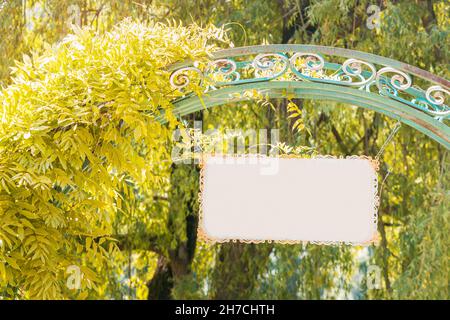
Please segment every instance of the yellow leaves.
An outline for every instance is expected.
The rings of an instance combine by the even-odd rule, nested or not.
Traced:
[[[53,184],[51,179],[45,176],[38,176],[33,186],[35,188],[43,190],[48,190],[51,188]]]
[[[87,237],[86,240],[86,251],[89,251],[90,248],[92,243],[92,239],[91,237]]]
[[[74,132],[72,131],[66,131],[60,134],[61,138],[57,140],[57,144],[58,143],[61,150],[61,151],[66,152],[70,154],[78,149],[74,137],[73,138]],[[55,137],[56,139],[56,134]]]
[[[49,246],[51,246],[54,244],[52,243],[46,238],[42,236],[38,235],[37,237],[36,235],[36,240],[41,243],[45,244]]]
[[[32,205],[24,201],[15,201],[15,205],[21,208],[29,211],[30,212],[34,211],[36,208]]]
[[[57,168],[56,167],[53,171],[55,175],[56,176],[55,181],[60,187],[70,186],[74,185],[74,182],[68,177],[66,172],[61,169]]]
[[[23,60],[24,66],[28,68],[32,67],[32,61],[30,57],[26,54],[23,54]]]
[[[53,235],[41,228],[36,228],[33,233],[28,234],[23,242],[23,246],[26,250],[26,257],[28,261],[38,260],[45,264],[48,259],[49,259],[51,254],[57,251],[59,245],[54,239]]]
[[[27,172],[21,172],[12,177],[12,180],[15,180],[18,186],[30,186],[32,185],[34,181],[31,174]]]
[[[300,117],[302,114],[302,112],[296,104],[291,101],[290,100],[287,106],[287,111],[291,114],[289,114],[288,118],[293,118]]]
[[[104,202],[99,200],[91,199],[86,199],[82,201],[81,205],[89,206],[90,207],[94,207],[100,209],[106,209],[107,207],[107,203]]]
[[[75,133],[75,137],[76,137],[79,143],[81,143],[81,141],[84,145],[89,147],[90,146],[93,144],[94,139],[91,133],[87,129],[82,127],[78,127]]]
[[[85,300],[88,296],[89,292],[88,294],[88,291],[81,291],[78,295],[76,299],[79,300]]]
[[[13,247],[13,244],[12,239],[9,239],[9,236],[5,233],[0,230],[0,236],[1,246],[4,247],[9,248]]]
[[[134,138],[137,142],[138,141],[142,138],[143,134],[146,134],[146,128],[140,125],[138,125],[134,130]]]
[[[6,259],[6,264],[7,266],[11,266],[13,268],[19,271],[21,271],[21,270],[15,259],[13,259],[9,257],[4,257],[5,261]]]
[[[30,128],[30,130],[36,132],[41,132],[39,131],[45,132],[49,130],[50,128],[51,130],[51,126],[41,125],[39,126],[37,126]]]
[[[81,266],[80,268],[83,273],[84,276],[88,279],[95,282],[99,282],[100,280],[96,274],[90,268],[85,266]]]
[[[4,262],[0,261],[0,279],[4,281],[2,282],[6,282],[7,278],[6,280],[7,275],[5,266]]]
[[[61,228],[66,226],[65,218],[64,217],[58,209],[54,208],[54,210],[49,210],[48,214],[44,215],[44,220],[46,225],[55,229]]]
[[[50,270],[43,269],[33,273],[27,275],[27,282],[25,288],[23,288],[27,290],[27,295],[32,299],[61,299],[61,289],[57,281],[56,274]]]
[[[29,220],[25,219],[20,219],[21,224],[24,226],[25,226],[30,229],[35,230],[35,227]]]
[[[83,252],[84,248],[81,244],[77,243],[75,243],[76,252],[77,254],[81,254]]]
[[[295,131],[299,132],[304,131],[305,127],[302,110],[293,102],[291,101],[290,100],[287,106],[287,110],[289,114],[287,119],[294,119],[294,123],[292,125],[292,130]],[[307,130],[308,132],[309,134],[309,130]]]
[[[1,192],[1,188],[9,194],[11,194],[11,192],[7,185],[7,182],[11,183],[10,179],[6,179],[3,177],[1,177],[0,180],[0,188],[1,186],[0,190]]]
[[[31,59],[29,55],[23,54],[23,62],[15,61],[16,67],[12,68],[12,72],[18,80],[27,80],[35,75],[33,68],[33,64]]]
[[[19,235],[7,225],[3,225],[1,228],[12,236],[15,237]]]
[[[155,124],[153,113],[161,108],[170,120],[171,128],[175,127],[177,120],[171,112],[171,100],[176,96],[168,82],[168,74],[164,69],[168,64],[188,58],[204,61],[214,47],[209,41],[224,37],[223,31],[211,26],[205,29],[196,26],[186,27],[178,25],[151,24],[147,25],[127,21],[108,33],[98,36],[88,30],[80,30],[63,41],[61,45],[49,48],[39,57],[24,56],[23,63],[18,63],[13,85],[3,90],[0,97],[0,236],[3,248],[13,251],[5,273],[0,252],[0,278],[10,273],[13,281],[32,297],[59,297],[61,290],[60,268],[63,260],[78,265],[79,259],[84,259],[91,265],[101,266],[109,255],[118,250],[117,245],[104,235],[111,234],[118,208],[127,207],[127,211],[143,211],[153,190],[161,187],[171,164],[162,166],[158,161],[168,156],[167,145],[171,136],[170,128]],[[100,280],[92,269],[85,265],[82,270],[88,282]]]
[[[24,241],[23,240],[25,236],[25,232],[23,227],[19,226],[18,228],[17,226],[17,237],[18,237],[20,241]]]
[[[40,217],[37,214],[31,211],[19,209],[18,208],[17,212],[29,219],[31,220],[33,219],[37,219]]]

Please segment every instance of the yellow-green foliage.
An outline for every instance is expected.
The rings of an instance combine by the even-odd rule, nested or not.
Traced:
[[[115,216],[125,198],[132,197],[136,189],[147,192],[162,182],[154,173],[166,165],[170,156],[167,144],[176,121],[170,111],[170,101],[178,95],[169,86],[169,73],[165,68],[172,63],[186,59],[204,60],[216,45],[210,41],[224,38],[222,29],[159,24],[142,24],[125,21],[108,33],[99,35],[88,29],[79,29],[55,46],[47,46],[43,55],[24,58],[13,70],[13,84],[0,92],[0,289],[11,297],[18,296],[26,298],[60,298],[66,296],[66,268],[71,265],[80,266],[84,276],[81,288],[96,288],[96,276],[88,266],[105,262],[110,254],[117,249],[114,240],[110,237]],[[161,109],[166,111],[170,125],[163,126],[154,119]]]

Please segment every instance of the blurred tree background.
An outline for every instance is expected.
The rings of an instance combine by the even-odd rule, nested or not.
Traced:
[[[198,169],[195,165],[179,164],[164,167],[159,173],[164,181],[150,198],[124,197],[123,209],[114,218],[111,236],[118,239],[118,249],[112,253],[108,264],[93,264],[89,259],[80,257],[80,264],[90,265],[96,274],[93,286],[65,293],[66,298],[113,299],[232,299],[338,299],[342,298],[363,299],[449,299],[449,283],[448,250],[449,246],[448,165],[447,150],[404,124],[382,156],[381,178],[391,172],[384,183],[379,214],[380,245],[367,247],[263,244],[259,245],[237,244],[209,245],[196,240],[197,217]],[[15,60],[22,60],[23,54],[36,55],[45,50],[46,44],[61,41],[75,27],[90,27],[93,32],[104,33],[128,16],[139,22],[170,21],[206,26],[210,24],[225,28],[233,46],[278,43],[316,44],[340,47],[369,52],[417,66],[445,78],[449,78],[449,59],[450,5],[448,1],[392,0],[162,0],[109,1],[99,0],[0,0],[0,83],[4,88],[13,82],[10,73]],[[225,105],[191,115],[185,119],[191,126],[195,120],[203,120],[203,129],[216,128],[280,128],[280,140],[290,147],[302,147],[308,152],[336,155],[361,154],[375,156],[394,126],[394,121],[372,111],[331,102],[295,100],[301,111],[302,126],[293,129],[294,120],[290,118],[287,98],[265,102],[259,101]],[[20,286],[0,285],[0,296],[6,298],[41,297],[21,291]],[[369,289],[366,284],[367,271],[373,265],[380,267],[382,278],[381,288]],[[374,3],[381,9],[379,27],[370,30],[366,25],[369,15],[366,8]],[[0,261],[7,269],[9,261]]]

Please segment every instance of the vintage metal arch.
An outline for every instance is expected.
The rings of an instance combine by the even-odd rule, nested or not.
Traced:
[[[418,130],[444,146],[450,150],[450,128],[446,123],[450,116],[450,108],[445,101],[450,92],[450,81],[413,66],[391,59],[363,52],[339,48],[309,45],[262,45],[221,50],[214,53],[211,61],[207,63],[185,61],[174,65],[170,69],[171,73],[170,80],[172,87],[179,91],[180,97],[173,102],[175,115],[182,116],[199,110],[227,103],[251,99],[249,92],[256,92],[272,98],[291,97],[337,101],[373,110],[398,120]],[[189,91],[194,80],[205,90],[201,98]]]

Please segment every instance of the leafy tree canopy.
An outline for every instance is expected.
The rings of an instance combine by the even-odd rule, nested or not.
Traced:
[[[447,0],[225,0],[130,0],[114,1],[92,0],[0,0],[0,84],[4,87],[0,96],[0,298],[113,298],[117,299],[200,298],[284,298],[292,299],[355,298],[448,298],[448,254],[449,240],[448,151],[404,124],[382,154],[380,180],[389,175],[383,184],[379,217],[380,245],[366,248],[340,247],[224,244],[211,246],[196,240],[198,171],[194,165],[171,165],[169,136],[176,123],[170,112],[170,99],[177,97],[168,84],[167,64],[190,57],[201,61],[226,39],[224,28],[235,46],[271,43],[319,44],[360,50],[400,60],[448,79],[450,6]],[[390,133],[394,121],[379,114],[340,103],[281,99],[268,101],[257,96],[255,101],[226,105],[199,112],[183,119],[192,127],[194,120],[203,120],[203,129],[252,128],[279,129],[283,152],[342,155],[355,154],[375,155]],[[365,285],[369,266],[379,266],[382,278],[380,289],[372,290]],[[65,284],[74,268],[80,268],[83,275],[81,290],[72,290]],[[374,4],[380,7],[379,27],[367,29],[368,6]],[[162,126],[153,119],[163,109],[169,119],[169,126]],[[202,25],[207,27],[167,25],[167,19]],[[75,28],[75,35],[69,35],[71,23],[90,30]],[[127,22],[115,26],[127,16],[140,23]],[[51,47],[45,43],[59,43]]]
[[[169,155],[167,144],[173,127],[176,122],[171,114],[171,100],[177,96],[170,87],[166,67],[177,61],[187,59],[204,60],[215,47],[217,42],[224,40],[223,30],[212,27],[203,28],[193,25],[186,27],[174,24],[151,23],[147,24],[125,21],[109,32],[99,35],[88,29],[77,29],[56,45],[46,47],[43,54],[23,57],[13,70],[13,84],[2,90],[0,96],[1,113],[0,130],[0,223],[0,273],[1,285],[12,296],[17,289],[24,298],[60,298],[65,296],[65,271],[69,265],[81,266],[84,275],[83,286],[92,287],[98,279],[88,265],[98,266],[106,262],[117,247],[111,235],[117,213],[127,209],[123,202],[135,199],[134,210],[144,210],[148,203],[147,198],[162,188],[161,172],[167,170]],[[154,118],[162,109],[171,125],[163,126]]]

